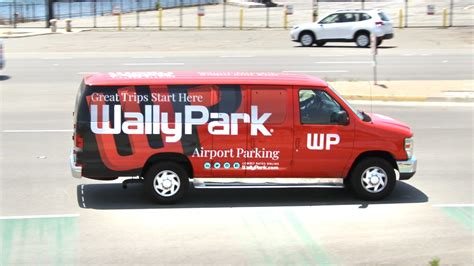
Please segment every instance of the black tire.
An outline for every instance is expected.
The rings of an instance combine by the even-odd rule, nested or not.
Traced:
[[[299,37],[299,41],[303,47],[309,47],[313,45],[315,41],[315,37],[313,33],[309,31],[305,31],[301,33]]]
[[[356,196],[360,199],[374,201],[375,200],[380,200],[388,196],[394,190],[396,183],[396,176],[395,171],[392,165],[384,159],[372,157],[364,159],[357,164],[352,170],[350,174],[350,178],[348,183]],[[366,171],[374,173],[374,183],[364,181],[368,179],[367,178]],[[384,179],[383,176],[386,177],[384,182],[375,184],[375,181]],[[367,179],[364,180],[364,175]]]
[[[185,169],[178,164],[173,162],[163,161],[164,162],[159,162],[150,167],[144,176],[144,185],[145,193],[153,200],[159,203],[167,204],[171,204],[176,202],[183,198],[189,187],[189,176]],[[164,189],[155,188],[155,184],[162,187]],[[170,181],[165,185],[166,180]],[[175,184],[179,183],[179,185]]]
[[[368,33],[364,32],[360,33],[359,33],[356,35],[354,40],[358,47],[369,47],[370,43],[370,35]]]
[[[326,41],[316,41],[316,45],[319,47],[321,47],[325,45],[326,43]]]

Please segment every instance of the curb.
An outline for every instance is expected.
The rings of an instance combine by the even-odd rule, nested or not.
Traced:
[[[78,30],[70,32],[39,32],[41,33],[30,32],[22,34],[14,34],[16,33],[10,34],[6,34],[4,33],[0,34],[0,38],[4,39],[19,38],[23,38],[39,36],[45,35],[62,34],[72,34],[86,31],[90,31],[90,29],[78,29]]]
[[[22,38],[38,36],[44,35],[57,34],[61,34],[57,32],[53,33],[54,32],[45,32],[43,33],[35,33],[17,34],[19,35],[11,34],[0,34],[0,38],[7,39],[18,38]]]
[[[375,95],[371,96],[367,95],[348,95],[342,94],[345,99],[350,100],[373,101],[383,101],[414,102],[463,102],[465,103],[474,102],[474,98],[449,97],[438,97],[416,96],[396,96],[398,95],[391,96]]]

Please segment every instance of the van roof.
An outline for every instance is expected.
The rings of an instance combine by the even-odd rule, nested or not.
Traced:
[[[119,86],[142,85],[167,85],[171,84],[194,85],[217,84],[236,84],[259,85],[289,85],[326,87],[327,83],[320,79],[312,76],[271,72],[230,72],[218,71],[184,72],[176,72],[172,71],[168,72],[155,72],[116,72],[98,73],[87,76],[84,79],[86,85],[93,86]]]

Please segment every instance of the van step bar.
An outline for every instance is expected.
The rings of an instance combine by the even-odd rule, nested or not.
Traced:
[[[219,189],[258,188],[343,188],[344,186],[342,178],[194,178],[192,181],[195,189]]]
[[[142,179],[127,179],[122,182],[122,187],[123,189],[127,189],[128,185],[131,184],[137,184],[137,183],[141,184],[145,181]]]

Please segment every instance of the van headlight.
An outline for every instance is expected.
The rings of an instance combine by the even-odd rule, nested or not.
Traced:
[[[405,150],[409,160],[410,159],[411,159],[413,155],[414,151],[414,141],[413,137],[409,138],[405,138],[404,145]]]

